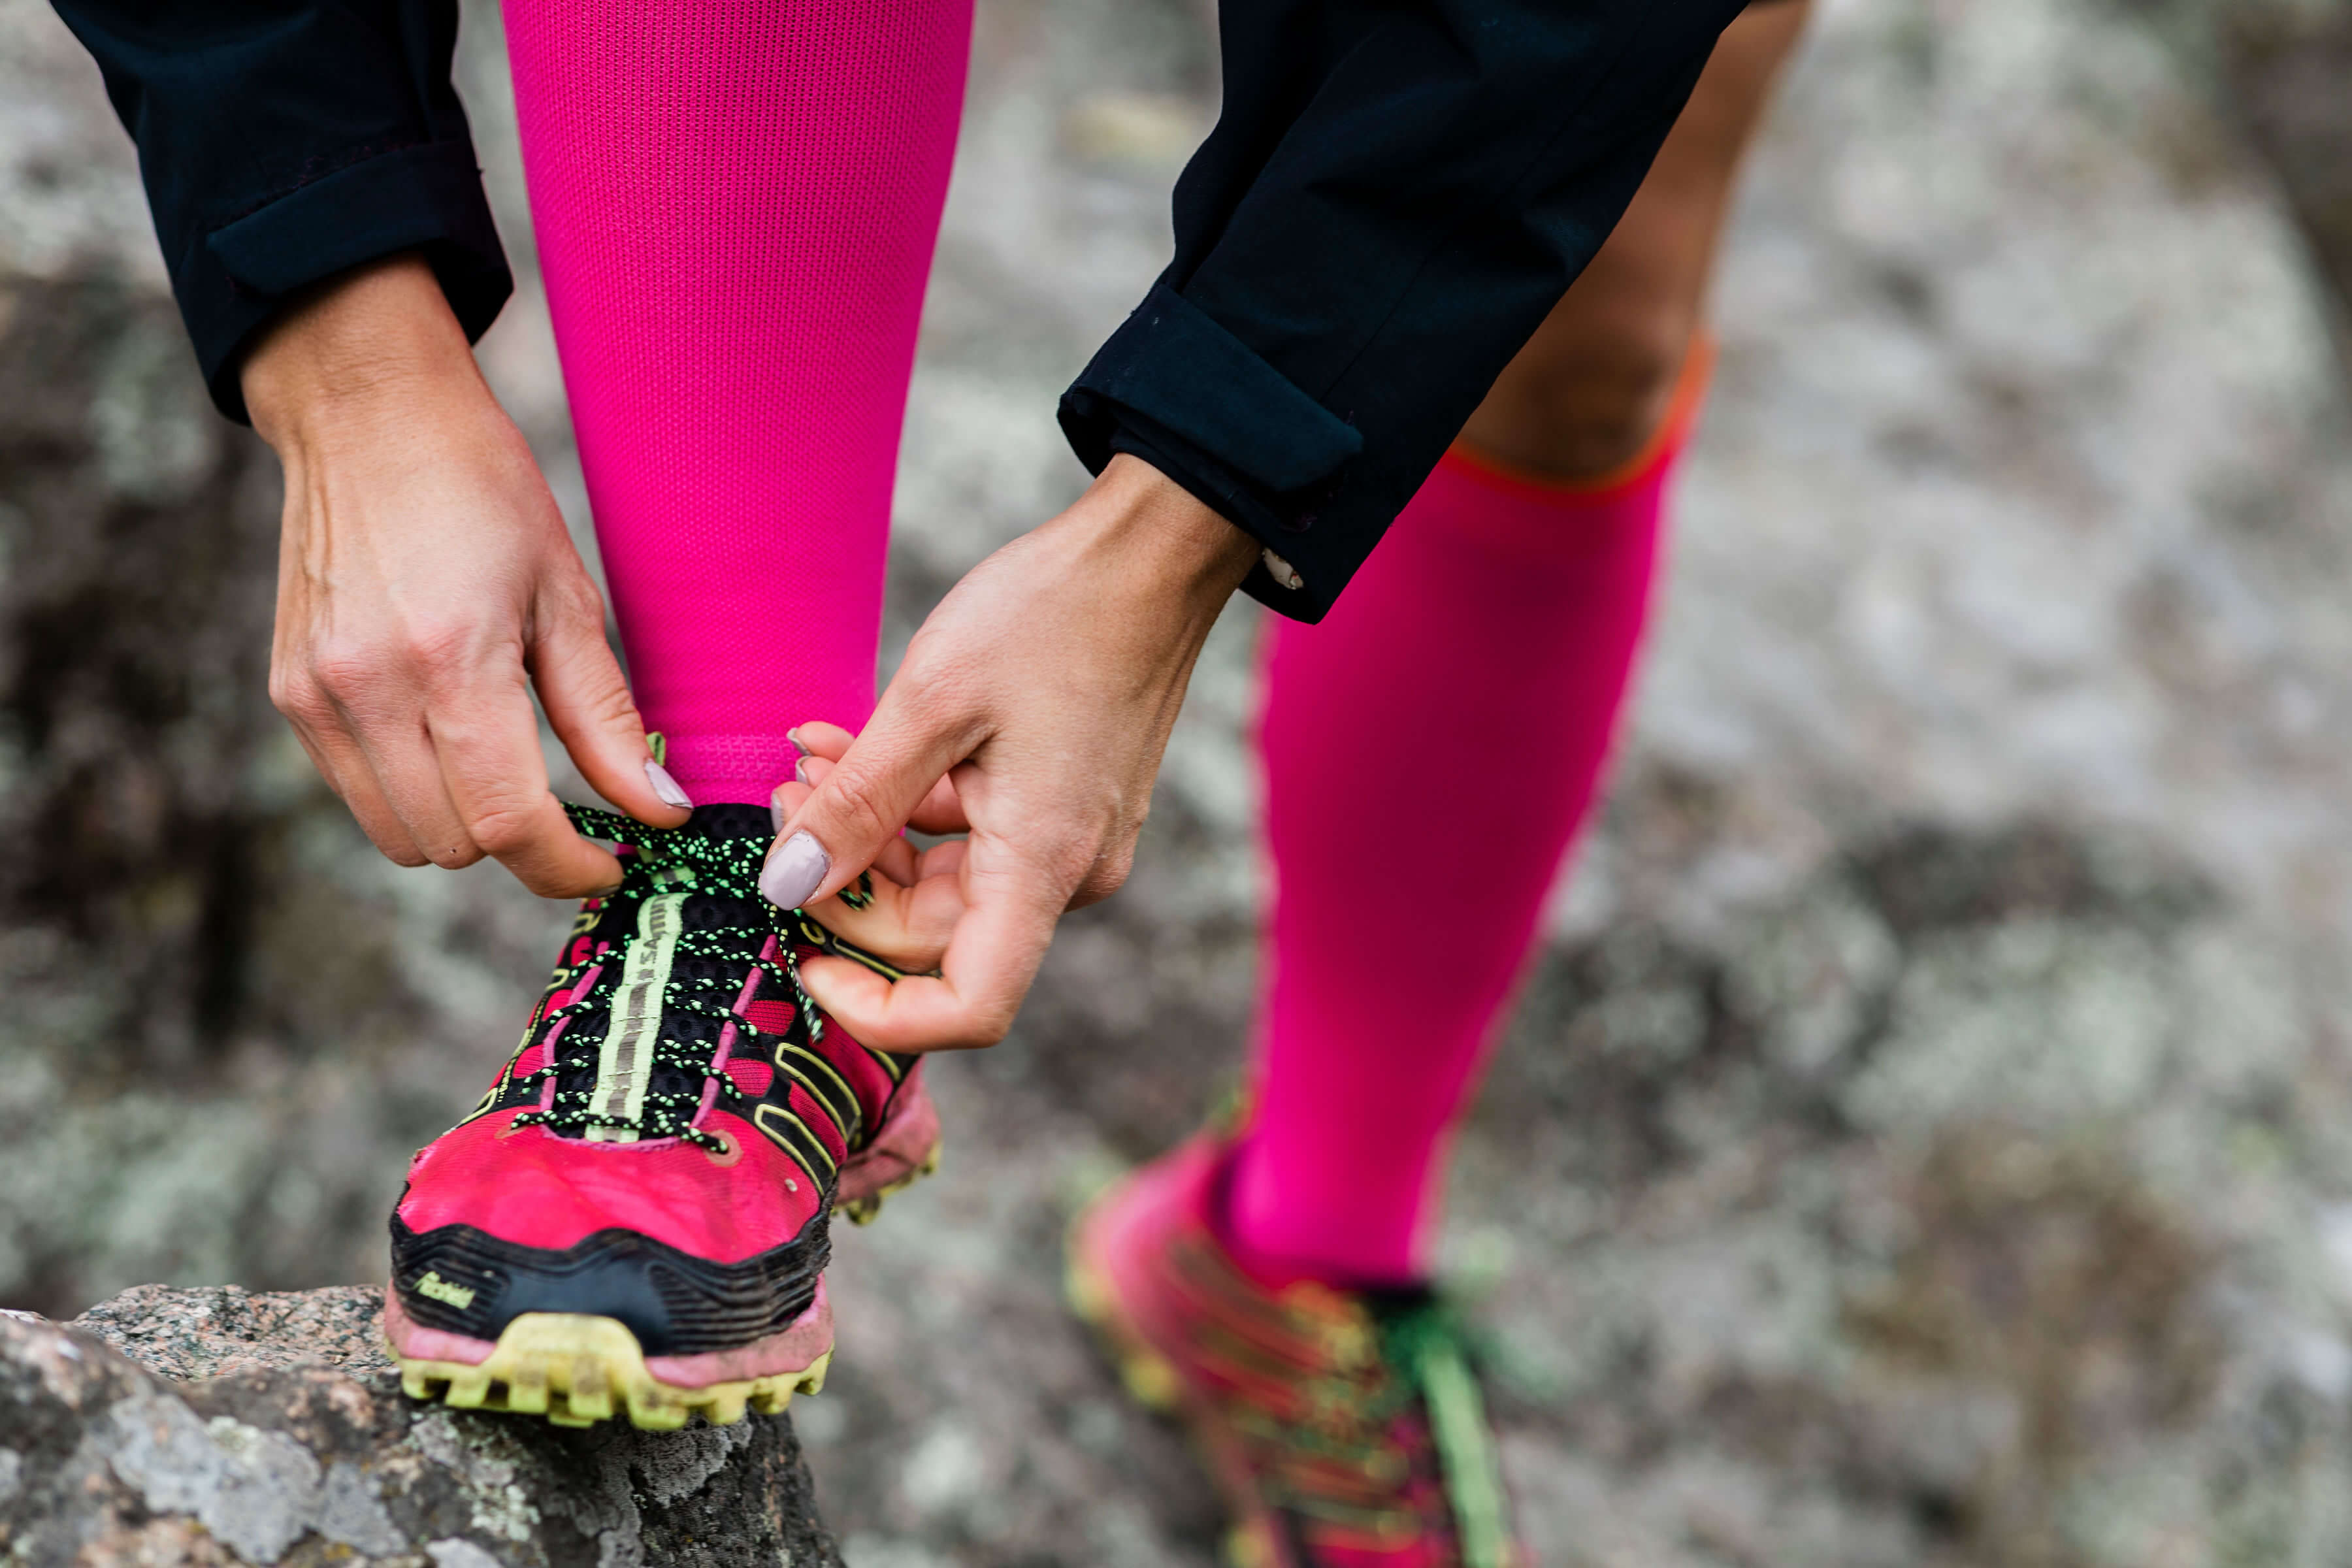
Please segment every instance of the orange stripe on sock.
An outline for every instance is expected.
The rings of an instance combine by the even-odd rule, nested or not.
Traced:
[[[1702,405],[1710,384],[1717,354],[1712,334],[1702,332],[1695,336],[1664,416],[1641,448],[1628,460],[1600,475],[1570,479],[1526,468],[1473,447],[1458,437],[1440,461],[1499,489],[1540,500],[1588,499],[1598,501],[1610,500],[1647,481],[1660,466],[1683,446]]]

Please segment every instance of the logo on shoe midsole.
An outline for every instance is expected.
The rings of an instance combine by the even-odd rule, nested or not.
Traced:
[[[427,1271],[414,1286],[417,1293],[462,1310],[470,1307],[477,1295],[477,1289],[442,1279],[436,1271]]]

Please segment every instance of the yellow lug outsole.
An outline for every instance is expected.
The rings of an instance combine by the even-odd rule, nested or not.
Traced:
[[[1124,1319],[1109,1286],[1073,1247],[1066,1254],[1065,1295],[1073,1312],[1095,1331],[1130,1395],[1150,1411],[1163,1415],[1177,1415],[1181,1409],[1181,1384],[1179,1372],[1163,1356],[1145,1344]]]
[[[634,1332],[615,1319],[583,1314],[525,1313],[508,1323],[490,1355],[478,1364],[398,1357],[404,1389],[411,1397],[457,1407],[541,1415],[559,1426],[586,1427],[622,1413],[641,1430],[675,1430],[697,1414],[714,1426],[733,1424],[749,1412],[773,1414],[787,1409],[794,1393],[819,1393],[833,1354],[829,1349],[803,1371],[687,1389],[654,1378]]]
[[[1200,1432],[1184,1406],[1180,1373],[1163,1355],[1148,1346],[1126,1319],[1108,1283],[1073,1244],[1066,1247],[1065,1297],[1073,1312],[1094,1331],[1131,1397],[1154,1414],[1182,1419],[1205,1463],[1209,1458]],[[1276,1568],[1279,1559],[1270,1535],[1263,1525],[1243,1517],[1231,1525],[1222,1543],[1227,1568]]]

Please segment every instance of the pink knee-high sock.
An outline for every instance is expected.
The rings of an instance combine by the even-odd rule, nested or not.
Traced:
[[[506,0],[504,7],[534,226],[603,558],[636,695],[648,727],[667,735],[670,770],[698,802],[764,802],[795,761],[786,730],[808,719],[860,726],[871,710],[892,482],[920,306],[952,155],[969,50],[970,0],[782,0],[761,5],[693,0]]]
[[[1653,449],[1614,479],[1581,488],[1529,483],[1456,452],[1440,464],[1321,626],[1277,622],[1268,642],[1260,741],[1266,781],[1265,829],[1276,884],[1255,1037],[1252,1125],[1231,1166],[1223,1220],[1234,1251],[1268,1279],[1399,1284],[1423,1277],[1444,1151],[1536,931],[1549,887],[1600,777],[1646,616],[1663,502],[1705,368],[1702,350]]]

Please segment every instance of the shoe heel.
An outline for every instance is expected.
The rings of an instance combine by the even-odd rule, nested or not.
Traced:
[[[1108,1279],[1084,1258],[1078,1231],[1074,1227],[1067,1245],[1064,1279],[1066,1300],[1075,1315],[1093,1329],[1131,1397],[1150,1410],[1162,1415],[1177,1413],[1182,1405],[1181,1378],[1174,1366],[1149,1345],[1127,1321]]]
[[[835,1213],[861,1226],[877,1219],[886,1200],[938,1171],[942,1143],[938,1113],[924,1084],[916,1079],[904,1104],[894,1104],[872,1143],[843,1163],[837,1184]]]

